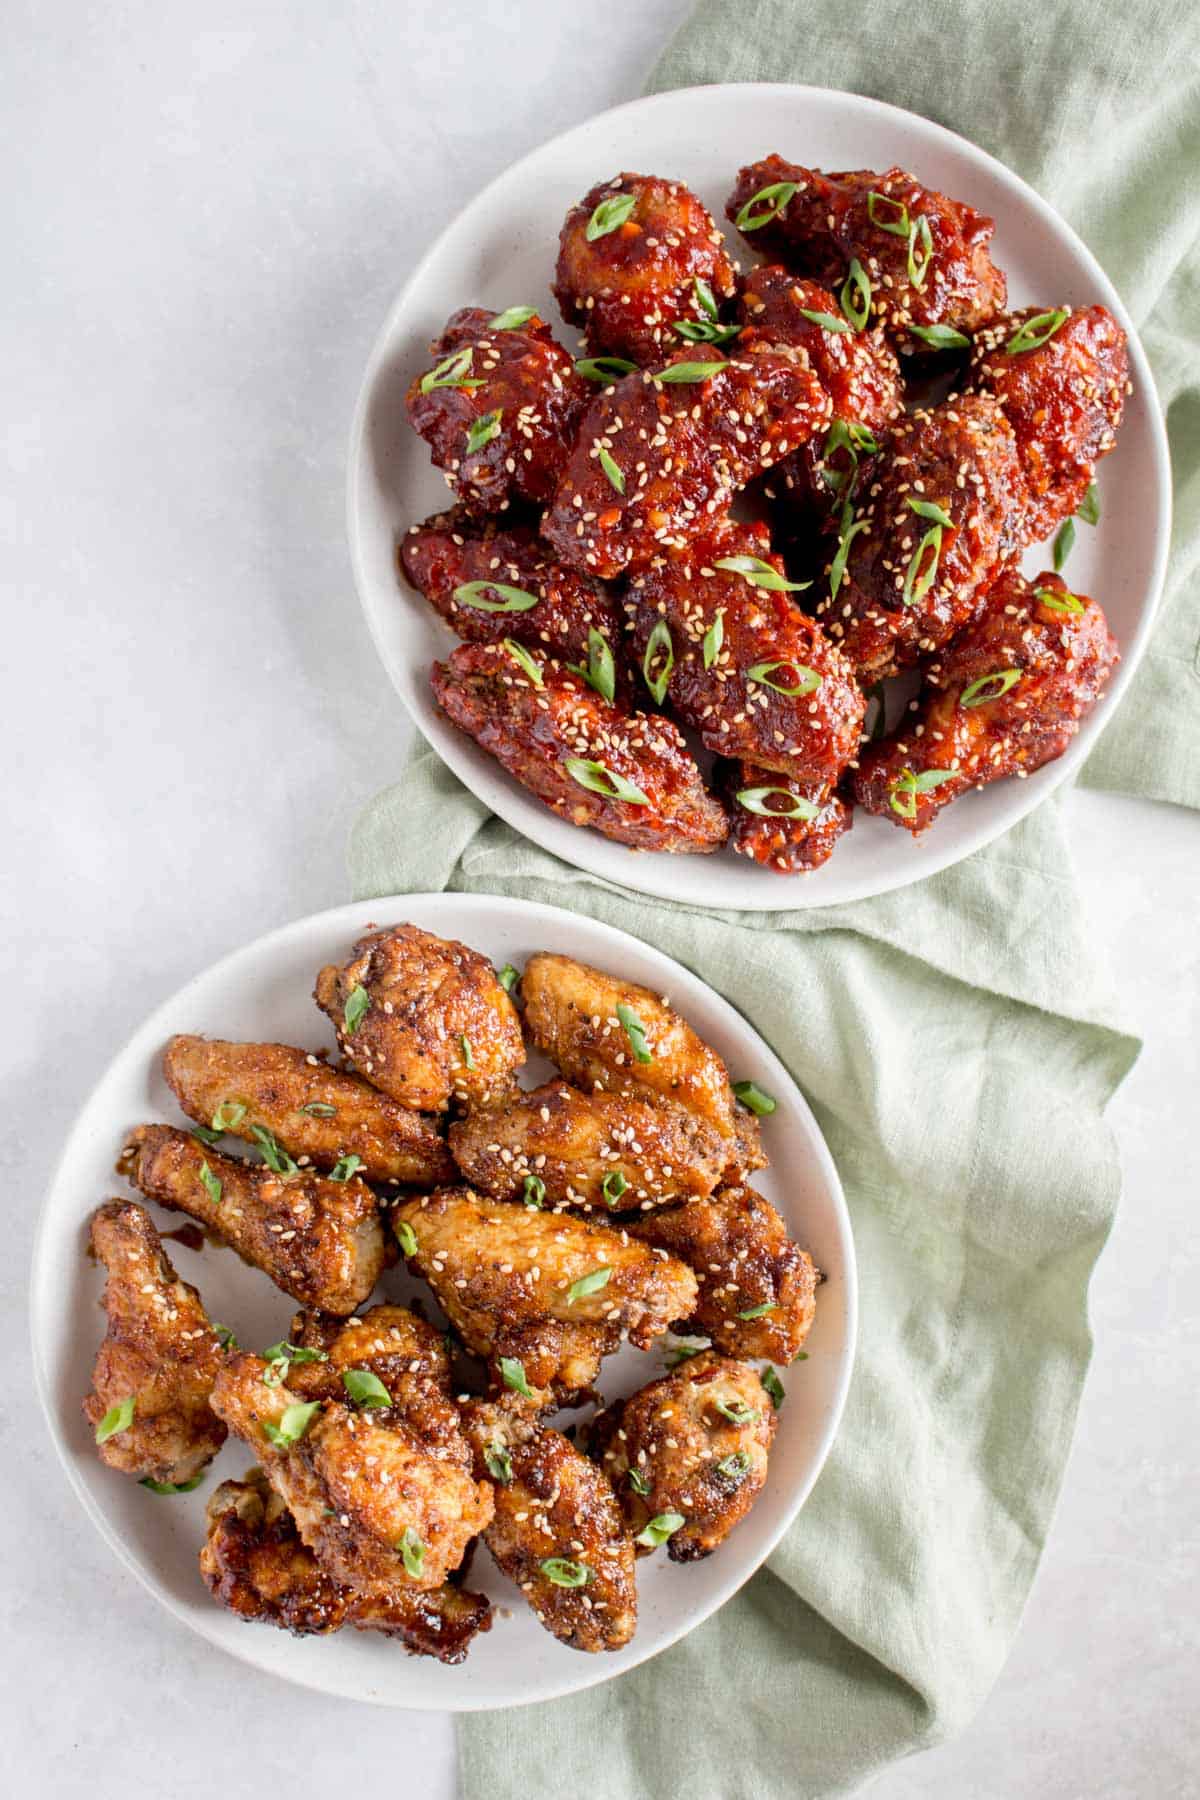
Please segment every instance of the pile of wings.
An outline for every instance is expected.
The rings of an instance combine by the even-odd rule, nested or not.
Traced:
[[[120,1168],[147,1200],[187,1215],[300,1304],[287,1338],[255,1355],[209,1317],[195,1288],[177,1276],[144,1205],[112,1199],[91,1220],[91,1249],[105,1267],[108,1326],[83,1408],[103,1461],[161,1495],[195,1488],[230,1432],[243,1441],[257,1465],[213,1493],[199,1567],[214,1597],[243,1617],[310,1634],[352,1626],[387,1634],[413,1652],[456,1663],[492,1615],[488,1599],[462,1585],[478,1537],[551,1633],[580,1651],[619,1650],[637,1627],[635,1559],[663,1545],[683,1563],[712,1553],[761,1493],[784,1390],[774,1365],[794,1362],[812,1323],[819,1272],[748,1177],[765,1164],[758,1119],[775,1105],[752,1081],[732,1086],[725,1064],[663,997],[560,955],[537,953],[518,977],[464,945],[403,924],[364,935],[345,963],[320,970],[314,997],[335,1028],[344,1066],[297,1047],[175,1036],[165,1048],[164,1076],[193,1128],[146,1123],[129,1134]],[[601,1363],[627,1337],[637,1348],[668,1347],[669,1372],[591,1418],[584,1448],[547,1420],[593,1399]],[[366,1304],[397,1256],[429,1286],[450,1329],[430,1323],[422,1305]],[[562,1073],[534,1090],[518,1085],[528,1042]],[[258,1157],[229,1155],[224,1140],[241,1139]]]
[[[1095,462],[1113,447],[1129,384],[1124,332],[1103,306],[1006,309],[1006,279],[989,256],[994,221],[897,169],[827,174],[772,156],[741,170],[726,210],[747,244],[772,259],[740,274],[702,203],[681,183],[626,172],[593,188],[563,223],[554,290],[564,320],[583,331],[586,354],[573,359],[532,306],[456,311],[407,394],[407,413],[456,497],[454,509],[413,527],[400,542],[401,571],[465,642],[431,671],[441,710],[559,816],[638,849],[708,853],[726,844],[776,872],[812,869],[827,860],[858,806],[918,834],[959,794],[1004,776],[1023,777],[1062,753],[1104,688],[1118,655],[1101,606],[1060,579],[1077,516],[1096,523]],[[1026,581],[1018,559],[1057,530],[1053,570]]]

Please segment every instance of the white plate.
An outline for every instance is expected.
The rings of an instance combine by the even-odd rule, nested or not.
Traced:
[[[1170,525],[1169,463],[1162,420],[1144,353],[1113,287],[1090,253],[1056,213],[1013,173],[965,140],[922,118],[861,96],[793,85],[747,84],[678,90],[613,109],[540,147],[507,170],[455,218],[417,266],[393,307],[369,362],[354,422],[349,457],[348,524],[358,591],[380,656],[417,725],[457,776],[504,820],[570,864],[648,894],[714,908],[765,910],[837,903],[895,889],[952,864],[1013,826],[1082,763],[1127,686],[1147,640],[1165,569]],[[395,573],[395,544],[408,526],[449,503],[444,482],[406,421],[403,396],[410,381],[428,362],[427,345],[458,306],[537,304],[567,345],[576,345],[548,294],[563,214],[597,180],[626,169],[680,178],[699,193],[719,222],[738,167],[773,150],[809,166],[885,168],[895,163],[997,219],[993,254],[1008,276],[1012,305],[1103,302],[1128,331],[1134,388],[1116,450],[1100,467],[1103,518],[1097,530],[1081,525],[1069,567],[1070,583],[1101,600],[1122,647],[1123,661],[1105,697],[1064,756],[1026,781],[1008,780],[960,799],[921,840],[861,811],[829,863],[814,873],[782,877],[728,851],[705,857],[638,853],[558,819],[436,711],[429,685],[428,666],[453,646],[452,633]],[[1048,545],[1024,559],[1030,574],[1050,566]],[[729,226],[730,247],[745,267],[754,260]]]
[[[838,1427],[854,1353],[856,1285],[850,1225],[837,1175],[812,1114],[780,1062],[735,1010],[677,963],[622,932],[554,908],[497,898],[436,894],[358,903],[296,922],[229,956],[187,985],[144,1024],[102,1077],[70,1135],[46,1201],[34,1255],[31,1302],[34,1364],[52,1435],[75,1490],[103,1536],[159,1600],[204,1637],[259,1668],[330,1694],[402,1707],[476,1710],[548,1699],[604,1681],[661,1651],[699,1623],[745,1582],[771,1550],[810,1492]],[[764,1122],[764,1141],[774,1167],[754,1177],[825,1273],[806,1361],[783,1373],[787,1394],[765,1489],[753,1511],[716,1555],[694,1566],[677,1566],[660,1554],[639,1563],[640,1621],[636,1638],[624,1652],[591,1656],[569,1650],[548,1635],[481,1549],[469,1581],[513,1612],[476,1640],[465,1663],[455,1668],[407,1656],[398,1645],[350,1630],[325,1639],[302,1639],[236,1618],[212,1602],[197,1571],[205,1501],[219,1479],[239,1475],[254,1459],[240,1442],[228,1443],[201,1489],[187,1496],[157,1497],[100,1463],[80,1408],[103,1327],[102,1274],[85,1255],[88,1219],[97,1203],[126,1189],[112,1169],[126,1131],[139,1120],[180,1117],[160,1072],[160,1052],[171,1033],[191,1032],[332,1047],[332,1036],[309,996],[317,968],[344,955],[366,924],[405,921],[454,937],[518,968],[538,948],[571,954],[663,992],[726,1060],[736,1077],[752,1077],[778,1098],[778,1110]],[[285,1336],[295,1305],[224,1248],[193,1253],[170,1241],[166,1247],[181,1275],[197,1284],[212,1317],[230,1326],[243,1344],[260,1348]],[[628,1393],[664,1371],[663,1357],[626,1348],[602,1367],[605,1397]],[[396,1269],[384,1276],[383,1289],[394,1298],[430,1291]],[[183,1215],[158,1214],[163,1229],[175,1228]]]

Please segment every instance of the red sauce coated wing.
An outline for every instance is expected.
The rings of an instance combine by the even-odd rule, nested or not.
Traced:
[[[746,762],[727,762],[718,771],[718,787],[726,798],[730,819],[730,846],[737,852],[776,872],[797,873],[813,870],[828,861],[840,837],[852,827],[852,808],[836,791],[819,783],[799,781],[788,774]],[[802,816],[789,816],[789,809],[799,809]]]

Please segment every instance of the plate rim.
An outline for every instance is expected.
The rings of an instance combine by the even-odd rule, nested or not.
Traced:
[[[400,1693],[368,1691],[355,1696],[361,1702],[401,1711],[488,1712],[559,1699],[615,1679],[673,1647],[710,1617],[757,1575],[798,1517],[826,1463],[841,1426],[857,1354],[859,1304],[857,1262],[852,1220],[838,1171],[822,1130],[802,1089],[754,1023],[709,982],[663,950],[606,921],[546,903],[505,895],[432,890],[359,899],[292,919],[227,952],[192,975],[156,1005],[109,1058],[76,1111],[42,1193],[32,1247],[27,1286],[30,1348],[35,1388],[46,1428],[71,1490],[102,1539],[155,1602],[210,1647],[268,1676],[339,1701],[351,1697],[311,1676],[306,1668],[282,1671],[255,1657],[252,1638],[227,1643],[216,1638],[144,1567],[87,1486],[60,1425],[44,1343],[49,1332],[42,1293],[52,1206],[102,1089],[125,1061],[154,1039],[192,990],[238,963],[317,929],[362,931],[370,915],[397,906],[462,902],[486,916],[493,908],[517,909],[534,920],[543,915],[582,921],[619,950],[622,942],[663,961],[706,990],[718,1013],[753,1034],[789,1084],[793,1104],[810,1137],[815,1165],[827,1190],[841,1246],[844,1296],[843,1350],[828,1414],[816,1439],[808,1474],[786,1501],[778,1527],[772,1530],[752,1567],[722,1582],[715,1597],[642,1653],[607,1671],[601,1656],[563,1660],[564,1679],[513,1699],[474,1698],[467,1683],[438,1707]],[[572,1667],[591,1676],[581,1681],[566,1677]]]
[[[471,777],[468,752],[450,739],[451,753],[432,741],[394,672],[375,620],[358,504],[366,458],[366,426],[375,383],[411,294],[448,239],[503,183],[570,137],[603,119],[639,113],[663,104],[684,101],[719,104],[759,94],[804,99],[834,97],[898,123],[915,124],[959,154],[983,164],[1000,184],[1014,187],[1051,231],[1063,238],[1096,283],[1127,334],[1132,375],[1147,403],[1154,512],[1153,551],[1140,618],[1100,705],[1062,755],[1019,785],[1029,797],[1015,802],[1012,816],[993,820],[988,816],[944,852],[928,846],[923,867],[907,867],[902,845],[885,872],[847,881],[835,896],[808,885],[803,872],[785,876],[762,870],[776,884],[753,898],[717,896],[705,909],[762,914],[845,905],[895,892],[952,868],[1016,828],[1082,767],[1125,698],[1152,635],[1161,604],[1170,551],[1173,505],[1170,456],[1162,407],[1150,363],[1136,327],[1117,288],[1087,244],[1049,201],[1011,167],[977,144],[922,114],[849,90],[801,83],[749,81],[703,84],[662,90],[598,111],[536,145],[506,165],[466,200],[425,248],[392,301],[371,347],[355,403],[347,448],[346,525],[355,587],[371,640],[388,679],[418,734],[475,798],[529,842],[587,875],[657,900],[682,904],[671,890],[671,870],[638,860],[626,876],[603,866],[603,850],[589,856],[590,843],[583,844],[578,858],[550,840],[549,822],[563,823],[523,788],[497,782],[500,804],[480,794]],[[576,829],[576,837],[611,842],[589,829]]]

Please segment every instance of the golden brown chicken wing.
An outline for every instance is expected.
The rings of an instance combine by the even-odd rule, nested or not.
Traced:
[[[593,399],[542,524],[542,533],[564,564],[608,579],[643,568],[668,547],[681,547],[725,512],[736,490],[828,426],[831,414],[829,399],[801,349],[754,344],[743,354],[726,359],[704,344],[688,347],[659,370],[629,373]]]
[[[619,1650],[633,1638],[637,1616],[634,1549],[608,1478],[562,1435],[504,1404],[474,1403],[463,1408],[464,1431],[475,1449],[477,1472],[494,1482],[495,1512],[483,1538],[499,1567],[524,1593],[540,1623],[568,1647],[587,1652]]]
[[[703,205],[682,183],[625,172],[595,186],[568,213],[562,229],[554,289],[565,321],[584,330],[591,354],[608,353],[642,362],[658,359],[681,339],[715,326],[719,304],[734,294],[734,271],[719,230]],[[689,328],[679,335],[674,329],[681,321]]]
[[[443,1334],[407,1308],[383,1303],[350,1320],[305,1310],[294,1317],[288,1343],[277,1346],[280,1371],[292,1392],[306,1400],[348,1401],[368,1409],[378,1425],[408,1424],[430,1451],[444,1450],[453,1460],[460,1445],[458,1414],[450,1398],[450,1360]]]
[[[593,1420],[588,1440],[617,1494],[641,1555],[666,1542],[671,1560],[683,1563],[710,1555],[748,1512],[766,1481],[769,1452],[776,1429],[776,1411],[756,1369],[746,1363],[706,1352],[694,1357]]]
[[[463,1437],[429,1443],[408,1424],[377,1424],[371,1410],[331,1401],[303,1401],[285,1382],[283,1368],[249,1353],[228,1357],[213,1389],[213,1409],[249,1446],[293,1516],[299,1534],[329,1576],[364,1593],[392,1593],[397,1588],[436,1589],[461,1562],[471,1538],[486,1526],[492,1515],[491,1487],[472,1478],[470,1452]]]
[[[522,980],[526,1026],[533,1043],[580,1089],[639,1094],[674,1102],[714,1126],[727,1144],[731,1165],[746,1170],[765,1166],[756,1119],[735,1101],[728,1071],[716,1052],[674,1011],[665,997],[575,960],[542,951],[529,959]]]
[[[558,1079],[523,1094],[507,1105],[476,1112],[451,1128],[450,1145],[459,1168],[473,1186],[495,1198],[618,1213],[639,1212],[713,1191],[729,1158],[726,1141],[713,1125],[668,1102],[625,1094],[583,1093]]]
[[[327,1634],[347,1627],[380,1633],[399,1640],[410,1654],[430,1656],[450,1665],[463,1662],[473,1636],[491,1627],[492,1611],[487,1598],[451,1584],[421,1591],[408,1586],[364,1594],[332,1579],[300,1537],[292,1517],[260,1468],[251,1468],[240,1481],[224,1481],[207,1504],[207,1538],[200,1554],[201,1575],[217,1602],[247,1620],[262,1620],[298,1635]]]
[[[464,1107],[486,1104],[510,1091],[525,1054],[517,1012],[487,959],[460,942],[443,939],[408,923],[368,932],[354,946],[346,963],[324,967],[317,976],[314,998],[333,1023],[345,1056],[368,1081],[395,1100],[422,1111],[444,1111],[453,1101]]]
[[[453,1176],[453,1162],[433,1120],[398,1104],[355,1076],[332,1070],[316,1055],[281,1044],[236,1043],[184,1035],[169,1040],[162,1070],[183,1111],[201,1124],[259,1145],[275,1143],[299,1163],[327,1171],[348,1166],[371,1182],[433,1186]]]
[[[371,1293],[384,1264],[384,1238],[377,1201],[369,1186],[354,1176],[339,1181],[294,1167],[282,1175],[266,1165],[245,1163],[222,1155],[184,1131],[164,1126],[140,1126],[131,1136],[122,1162],[130,1180],[147,1198],[196,1218],[298,1301],[334,1313],[349,1314]]]
[[[741,1183],[722,1187],[709,1199],[665,1211],[630,1224],[630,1233],[665,1250],[695,1270],[700,1294],[688,1328],[708,1335],[717,1349],[740,1358],[765,1358],[785,1365],[796,1359],[813,1323],[818,1275],[811,1256],[792,1240],[777,1209],[753,1188]]]
[[[1101,695],[1120,656],[1100,605],[1087,597],[1070,594],[1059,577],[1046,572],[1030,584],[1014,566],[1006,570],[988,594],[985,614],[955,638],[929,670],[929,686],[918,716],[864,754],[854,780],[857,804],[916,835],[928,828],[942,808],[967,790],[1014,774],[1021,779],[1062,754]]]
[[[718,766],[717,785],[725,797],[731,821],[730,848],[764,866],[780,873],[800,873],[820,867],[828,860],[841,836],[852,827],[852,808],[831,785],[798,779],[792,773],[745,762],[730,761]]]
[[[107,1272],[104,1300],[108,1331],[95,1360],[91,1390],[82,1407],[95,1433],[100,1456],[111,1468],[155,1484],[191,1486],[225,1440],[227,1430],[208,1405],[224,1353],[195,1287],[179,1278],[162,1248],[159,1234],[145,1209],[136,1203],[113,1200],[99,1207],[91,1220],[90,1247]]]
[[[432,686],[441,711],[554,812],[576,825],[591,825],[608,838],[639,850],[708,854],[722,845],[729,829],[723,808],[707,793],[698,768],[677,726],[667,719],[609,703],[580,676],[537,652],[522,652],[528,663],[519,665],[504,646],[463,646],[432,669]]]

